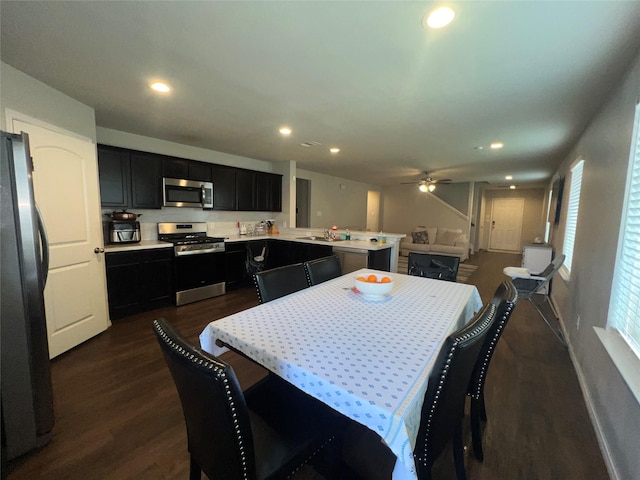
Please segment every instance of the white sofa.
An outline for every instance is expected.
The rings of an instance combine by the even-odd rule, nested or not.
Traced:
[[[418,226],[400,242],[400,255],[404,256],[408,256],[409,252],[429,253],[452,256],[458,256],[462,262],[469,258],[469,240],[461,229],[454,229],[443,227],[428,227]]]

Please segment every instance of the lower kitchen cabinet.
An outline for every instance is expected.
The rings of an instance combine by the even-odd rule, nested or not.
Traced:
[[[369,251],[368,260],[368,268],[385,271],[390,271],[390,258],[391,248],[387,248],[382,250],[373,250]]]
[[[227,289],[244,285],[250,280],[246,273],[245,263],[247,256],[246,250],[247,246],[247,242],[231,242],[225,244],[224,263],[225,281]]]
[[[175,294],[173,282],[173,248],[168,248],[159,249],[106,253],[106,271],[110,319],[122,318],[127,315],[149,310],[174,303]]]

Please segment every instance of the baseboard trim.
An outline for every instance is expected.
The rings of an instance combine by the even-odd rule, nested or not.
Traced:
[[[550,297],[554,309],[558,316],[563,334],[568,346],[570,358],[575,370],[587,409],[590,418],[595,431],[597,440],[608,472],[611,480],[622,480],[616,467],[611,454],[611,450],[605,436],[598,416],[595,409],[592,397],[587,387],[585,378],[581,367],[574,352],[570,339],[565,328],[565,324],[553,299]]]

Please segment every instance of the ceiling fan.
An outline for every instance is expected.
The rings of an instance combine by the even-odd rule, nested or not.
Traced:
[[[420,191],[425,192],[433,192],[436,188],[436,184],[448,184],[453,181],[450,179],[438,179],[431,177],[427,171],[424,172],[424,177],[418,181],[417,184]],[[415,180],[414,182],[402,182],[402,184],[416,184]]]

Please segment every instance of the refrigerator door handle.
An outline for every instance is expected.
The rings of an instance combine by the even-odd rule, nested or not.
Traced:
[[[35,208],[37,215],[38,228],[42,249],[42,258],[41,267],[43,279],[43,289],[46,284],[48,276],[49,266],[49,245],[48,238],[44,222],[40,210],[36,204]]]

